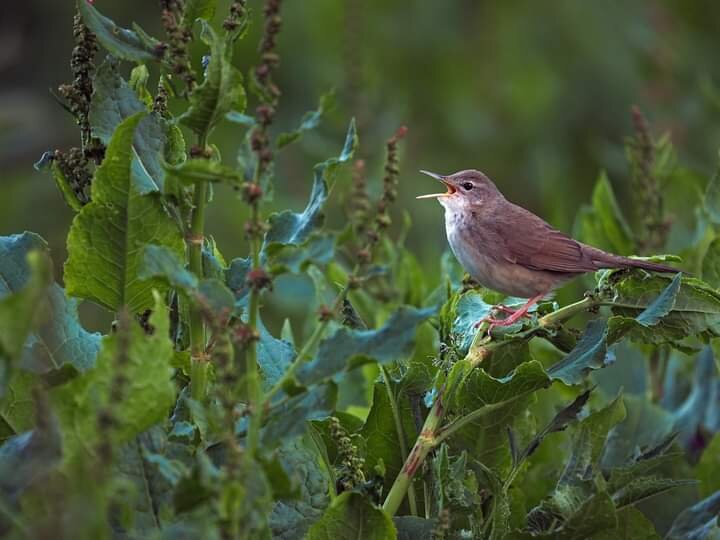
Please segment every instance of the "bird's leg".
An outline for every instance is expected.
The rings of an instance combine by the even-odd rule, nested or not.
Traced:
[[[516,310],[503,306],[499,309],[506,313],[511,313],[506,319],[496,319],[491,316],[486,317],[480,320],[475,326],[477,328],[484,322],[489,322],[490,326],[488,330],[488,334],[494,327],[498,326],[505,327],[513,324],[523,317],[527,316],[529,309],[547,295],[543,293],[530,298],[523,306]]]

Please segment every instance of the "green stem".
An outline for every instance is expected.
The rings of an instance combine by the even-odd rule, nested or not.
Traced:
[[[382,375],[390,406],[393,417],[400,450],[403,462],[407,461],[408,454],[406,441],[399,410],[398,404],[390,384],[391,380],[386,368],[380,364],[380,371]],[[414,487],[411,481],[408,487],[408,498],[411,515],[418,516],[416,495]]]
[[[258,372],[257,353],[257,340],[252,340],[247,349],[245,359],[246,359],[245,372],[247,388],[247,401],[252,405],[247,442],[248,454],[252,456],[258,446],[260,429],[262,421],[263,411],[266,401],[262,396],[262,389]],[[258,325],[260,292],[257,287],[253,287],[250,294],[248,324],[256,332]],[[253,269],[258,269],[260,265],[260,244],[257,238],[253,237],[251,242]],[[259,220],[259,211],[256,203],[252,208],[252,219],[256,224]]]
[[[383,509],[391,516],[395,515],[411,485],[414,475],[420,467],[428,454],[436,444],[435,436],[442,422],[445,410],[443,402],[444,396],[444,388],[433,405],[426,419],[419,435],[409,455],[389,492],[383,505]]]
[[[207,392],[207,384],[209,365],[205,350],[206,342],[204,323],[200,307],[191,303],[189,317],[191,352],[191,394],[193,399],[203,401]],[[204,239],[205,207],[207,202],[208,186],[206,182],[202,182],[195,185],[193,199],[193,211],[192,215],[189,242],[189,270],[202,280],[203,274],[202,247]],[[206,145],[206,136],[199,137],[199,146],[204,149]]]

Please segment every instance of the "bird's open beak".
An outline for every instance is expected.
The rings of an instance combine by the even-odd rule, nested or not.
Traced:
[[[447,187],[447,191],[444,193],[437,193],[418,196],[417,195],[416,199],[421,199],[434,198],[445,197],[454,194],[456,191],[454,187],[445,179],[447,178],[438,174],[423,170],[420,170],[420,172],[429,176],[439,181],[444,183]]]

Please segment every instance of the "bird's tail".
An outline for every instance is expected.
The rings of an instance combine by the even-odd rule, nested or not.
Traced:
[[[682,270],[666,265],[639,259],[635,259],[616,255],[605,252],[593,247],[591,256],[598,269],[605,268],[638,268],[650,271],[664,273],[673,273],[682,272]]]

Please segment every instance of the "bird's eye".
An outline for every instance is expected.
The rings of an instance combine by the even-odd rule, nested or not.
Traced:
[[[462,184],[462,188],[467,191],[469,191],[474,187],[472,182],[466,182]]]

